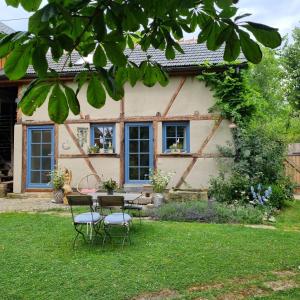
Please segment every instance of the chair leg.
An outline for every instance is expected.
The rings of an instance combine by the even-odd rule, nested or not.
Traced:
[[[86,240],[84,234],[81,230],[82,230],[82,225],[80,226],[80,230],[79,230],[77,225],[74,225],[75,229],[77,232],[77,234],[73,242],[73,249],[75,248],[75,244],[78,237],[80,235],[82,236],[85,242],[86,242]]]

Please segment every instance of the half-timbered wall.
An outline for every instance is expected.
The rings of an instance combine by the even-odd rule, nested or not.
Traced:
[[[194,77],[174,76],[167,87],[156,86],[149,88],[139,83],[134,87],[126,86],[124,100],[118,102],[107,97],[106,105],[101,109],[97,110],[88,105],[86,98],[86,86],[80,91],[79,98],[81,105],[81,113],[78,117],[70,114],[64,125],[55,126],[55,161],[59,166],[71,169],[73,173],[73,181],[71,185],[75,186],[79,179],[86,174],[95,172],[104,178],[114,178],[122,185],[124,181],[124,124],[131,122],[151,122],[153,126],[154,144],[153,142],[154,167],[175,173],[169,187],[183,188],[206,189],[211,176],[216,175],[218,170],[217,161],[218,152],[217,145],[223,145],[232,138],[227,120],[222,120],[218,114],[209,114],[209,109],[214,103],[211,91]],[[15,182],[21,182],[21,184],[15,184],[15,192],[25,191],[26,173],[26,127],[31,126],[52,124],[48,117],[46,103],[32,116],[19,116],[15,131],[16,137],[15,150]],[[190,125],[190,153],[162,153],[162,123],[168,121],[188,121]],[[115,146],[116,150],[114,154],[97,154],[89,155],[87,151],[90,144],[90,126],[94,123],[104,123],[115,124]],[[77,128],[88,128],[87,142],[81,147],[77,138]]]

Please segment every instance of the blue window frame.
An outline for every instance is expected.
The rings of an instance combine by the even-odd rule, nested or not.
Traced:
[[[190,127],[189,122],[170,122],[166,123],[163,123],[163,152],[165,153],[178,152],[182,152],[186,153],[190,152]]]
[[[99,148],[99,152],[107,153],[110,152],[114,153],[115,151],[115,125],[113,124],[96,124],[91,126],[91,144],[92,146],[97,145]]]
[[[126,123],[125,126],[125,183],[148,183],[149,181],[150,170],[153,168],[153,130],[152,123]]]
[[[50,180],[50,173],[54,168],[54,130],[53,126],[35,126],[33,127],[28,127],[27,132],[27,173],[27,188],[52,188],[51,184],[49,184]]]

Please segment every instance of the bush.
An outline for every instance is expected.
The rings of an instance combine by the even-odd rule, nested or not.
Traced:
[[[293,185],[290,180],[285,174],[284,165],[286,146],[283,141],[278,140],[266,133],[264,129],[258,128],[253,129],[249,128],[245,129],[234,129],[233,133],[234,143],[234,147],[223,147],[219,149],[223,156],[231,158],[220,173],[218,177],[211,179],[209,190],[209,195],[219,202],[231,204],[238,202],[242,204],[248,204],[253,200],[251,192],[251,186],[257,186],[259,183],[265,191],[270,185],[274,191],[267,204],[268,206],[280,209],[285,201],[293,199]]]
[[[215,202],[193,201],[188,202],[174,202],[166,204],[153,210],[151,214],[151,217],[158,220],[169,221],[194,221],[210,223],[227,223],[260,224],[263,222],[263,218],[265,213],[265,209],[257,209],[250,205],[229,205]]]

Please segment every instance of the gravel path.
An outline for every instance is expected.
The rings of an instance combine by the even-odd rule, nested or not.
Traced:
[[[51,199],[43,198],[36,198],[18,199],[4,198],[0,198],[0,213],[7,212],[22,212],[39,211],[43,211],[60,208],[61,209],[65,209],[68,208],[64,205],[62,204],[56,204],[51,202]]]

